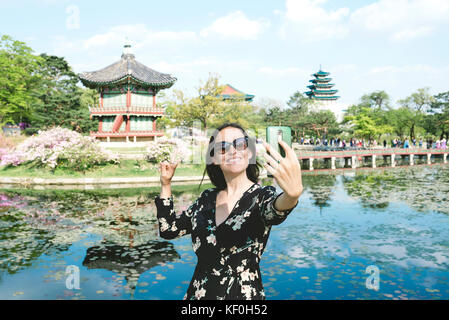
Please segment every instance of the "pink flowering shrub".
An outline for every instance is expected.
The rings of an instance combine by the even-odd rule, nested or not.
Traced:
[[[95,165],[100,165],[111,162],[118,163],[118,156],[111,153],[100,146],[98,142],[92,137],[87,137],[65,128],[57,127],[46,131],[39,131],[38,135],[33,136],[27,139],[6,155],[2,156],[0,165],[9,165],[16,166],[25,163],[34,163],[39,166],[44,166],[53,169],[63,167],[79,171],[84,170]]]
[[[170,161],[170,160],[177,161],[185,161],[189,157],[191,153],[188,146],[187,142],[180,139],[174,138],[168,139],[170,138],[162,137],[155,141],[150,142],[147,148],[145,157],[148,161],[153,163],[157,163],[161,162],[165,160]]]

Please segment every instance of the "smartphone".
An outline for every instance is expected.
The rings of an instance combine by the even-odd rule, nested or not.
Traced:
[[[266,139],[267,143],[283,157],[285,157],[285,152],[278,142],[278,140],[279,136],[290,148],[292,145],[291,128],[287,126],[268,126],[266,129]],[[270,177],[272,177],[271,173],[266,174]]]

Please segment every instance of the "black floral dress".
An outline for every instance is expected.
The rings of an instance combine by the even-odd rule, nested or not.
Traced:
[[[212,300],[229,299],[233,300],[248,299],[265,299],[260,270],[259,263],[267,242],[272,225],[277,225],[284,221],[293,208],[285,211],[277,211],[273,205],[278,195],[274,186],[263,187],[255,183],[240,198],[224,222],[217,226],[215,218],[216,197],[219,191],[216,187],[204,190],[200,196],[193,204],[180,214],[176,214],[174,208],[173,197],[163,198],[156,196],[155,200],[159,225],[160,236],[168,240],[188,234],[191,234],[193,249],[197,256],[198,260],[193,276],[184,299],[207,299]]]

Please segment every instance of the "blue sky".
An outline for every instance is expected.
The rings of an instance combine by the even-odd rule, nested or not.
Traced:
[[[193,96],[200,79],[207,79],[209,72],[218,73],[223,83],[228,83],[247,93],[256,95],[256,101],[263,104],[271,101],[283,105],[295,91],[305,91],[312,74],[322,65],[323,70],[330,72],[341,98],[334,111],[338,112],[349,104],[356,103],[363,94],[378,90],[386,90],[394,102],[407,96],[422,87],[430,87],[430,93],[449,92],[449,0],[380,0],[360,1],[322,0],[280,0],[176,1],[172,0],[158,1],[0,0],[0,33],[25,42],[38,53],[44,52],[65,57],[76,72],[97,70],[119,60],[127,36],[131,42],[136,59],[154,69],[177,77],[178,81],[173,88],[185,91],[188,96]]]

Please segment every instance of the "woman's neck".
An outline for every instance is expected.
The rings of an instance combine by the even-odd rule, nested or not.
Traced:
[[[239,194],[248,189],[253,183],[251,180],[249,180],[246,174],[246,170],[240,174],[235,176],[226,176],[225,174],[226,185],[227,183],[227,188],[225,189],[229,197],[236,194]]]

